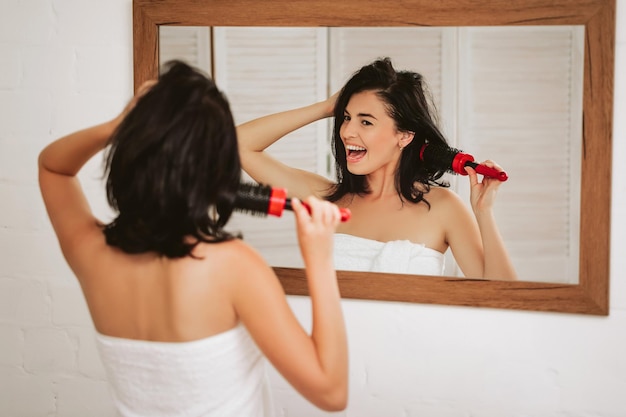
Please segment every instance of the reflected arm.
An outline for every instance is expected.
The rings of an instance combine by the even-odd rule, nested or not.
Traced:
[[[277,187],[286,188],[291,196],[303,199],[310,195],[322,197],[332,184],[328,179],[316,174],[288,166],[270,156],[265,150],[271,145],[288,134],[311,123],[332,116],[332,111],[328,111],[329,105],[326,100],[311,105],[265,116],[245,123],[237,127],[240,157],[243,168],[255,181]]]
[[[464,168],[468,174],[471,188],[470,201],[474,216],[473,220],[468,212],[466,220],[458,221],[464,216],[452,216],[458,224],[455,230],[459,229],[463,230],[450,235],[450,246],[465,276],[502,280],[516,280],[517,276],[499,231],[493,211],[493,207],[498,188],[503,184],[497,179],[486,177],[479,181],[476,171],[470,167]],[[482,163],[498,171],[502,171],[501,167],[491,161],[486,161]],[[470,211],[460,207],[457,211]]]
[[[470,197],[471,203],[480,231],[484,254],[484,278],[492,279],[511,280],[516,280],[517,276],[497,226],[493,211],[493,207],[498,188],[502,186],[502,182],[497,179],[487,177],[483,177],[482,181],[478,181],[477,171],[470,167],[465,167],[469,177],[471,190]],[[480,164],[484,165],[496,171],[503,172],[502,168],[492,161],[486,161]]]
[[[510,280],[516,280],[517,276],[505,246],[498,229],[493,212],[490,210],[486,213],[475,213],[479,227],[482,240],[484,255],[484,273],[483,277],[487,279]]]

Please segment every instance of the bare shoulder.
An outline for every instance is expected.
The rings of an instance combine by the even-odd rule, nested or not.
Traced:
[[[236,310],[240,313],[242,308],[247,308],[261,298],[267,301],[284,294],[282,287],[273,269],[255,248],[240,239],[233,240],[219,244],[217,250],[212,251],[211,257],[215,263],[219,263],[217,273],[222,279],[223,289],[227,288]]]
[[[446,230],[461,230],[475,225],[475,219],[470,208],[469,203],[465,203],[461,197],[454,191],[445,187],[432,187],[430,191],[426,196],[431,205],[431,211],[434,215],[439,220]]]
[[[446,187],[434,186],[436,187],[431,187],[430,191],[425,195],[425,199],[431,204],[431,208],[437,206],[438,209],[451,209],[453,210],[460,205],[464,204],[458,194],[452,190]]]
[[[94,221],[93,224],[86,224],[77,226],[76,233],[58,236],[59,242],[64,256],[68,264],[75,274],[78,280],[81,281],[91,275],[91,271],[99,268],[94,266],[100,262],[107,263],[114,254],[114,250],[107,244],[102,225]]]
[[[194,250],[194,256],[200,257],[203,261],[209,276],[222,277],[224,284],[232,289],[248,285],[251,280],[260,280],[264,277],[271,279],[274,277],[273,271],[261,254],[253,247],[241,239],[235,238],[224,242],[216,243],[204,243],[200,245],[199,252]]]
[[[209,258],[210,261],[231,264],[234,260],[240,265],[245,265],[249,263],[265,263],[265,261],[258,251],[242,239],[238,238],[234,238],[230,240],[218,243],[205,243],[199,244],[194,252],[194,256],[202,258]]]
[[[432,187],[430,191],[425,197],[431,206],[431,212],[448,226],[455,224],[466,222],[470,222],[472,218],[471,209],[455,191],[445,187]]]

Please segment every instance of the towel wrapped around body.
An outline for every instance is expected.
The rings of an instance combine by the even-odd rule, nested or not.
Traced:
[[[119,415],[125,417],[205,416],[264,417],[273,415],[272,403],[267,382],[265,359],[243,325],[239,325],[222,333],[199,340],[187,342],[161,342],[134,340],[112,337],[96,333],[96,343],[106,371],[113,400]]]
[[[428,248],[423,244],[417,244],[407,240],[400,240],[384,242],[341,233],[336,233],[334,237],[334,255],[335,269],[341,270],[395,273],[418,275],[444,275],[445,257],[441,252]]]

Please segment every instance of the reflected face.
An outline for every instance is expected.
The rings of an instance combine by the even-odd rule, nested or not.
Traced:
[[[385,103],[380,99],[374,91],[365,91],[352,95],[344,111],[344,117],[340,130],[340,136],[346,150],[347,168],[354,175],[366,175],[382,169],[394,174],[401,152],[401,147],[405,141],[406,134],[398,131],[394,120],[388,114]]]

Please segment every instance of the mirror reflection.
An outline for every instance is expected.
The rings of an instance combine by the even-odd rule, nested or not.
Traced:
[[[500,187],[494,213],[520,280],[576,283],[578,275],[578,240],[582,98],[582,57],[583,31],[581,26],[422,28],[308,28],[174,27],[160,26],[160,61],[181,58],[210,72],[230,99],[237,123],[322,100],[338,90],[356,69],[378,57],[389,56],[397,69],[417,71],[424,76],[437,107],[442,130],[450,144],[475,156],[477,160],[493,159],[505,168],[510,179]],[[329,120],[325,119],[294,132],[267,150],[282,162],[334,179]],[[261,219],[238,215],[237,225],[252,244],[275,266],[301,266],[291,216],[287,214],[281,219]],[[451,186],[469,205],[468,178],[448,175]],[[452,254],[446,254],[445,275],[462,276]]]

